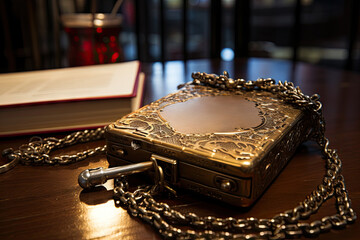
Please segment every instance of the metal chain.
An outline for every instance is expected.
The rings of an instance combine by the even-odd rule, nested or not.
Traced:
[[[128,182],[124,179],[117,180],[114,192],[115,203],[126,205],[131,216],[138,217],[154,226],[164,238],[187,239],[282,239],[293,237],[307,236],[312,237],[335,228],[340,228],[356,220],[356,215],[352,208],[345,185],[344,178],[341,174],[342,165],[336,150],[329,148],[329,140],[324,136],[325,128],[325,123],[322,113],[322,105],[317,94],[310,97],[302,93],[299,87],[294,87],[292,82],[277,83],[272,79],[259,79],[255,81],[235,80],[230,78],[225,71],[224,74],[219,76],[203,73],[195,73],[191,76],[195,79],[190,84],[210,86],[226,90],[262,90],[274,93],[284,101],[311,113],[312,119],[316,124],[317,128],[312,137],[319,145],[326,160],[326,168],[325,175],[322,181],[313,192],[306,196],[305,200],[295,207],[277,215],[270,219],[245,218],[245,219],[207,217],[201,217],[193,213],[183,214],[171,208],[166,204],[155,201],[148,188],[139,188],[133,193],[127,191]],[[337,213],[309,223],[299,221],[307,218],[317,212],[320,206],[331,197],[335,197]],[[175,226],[182,226],[194,229],[184,230]]]
[[[189,84],[210,86],[226,90],[262,90],[274,93],[285,102],[292,104],[311,113],[312,119],[316,124],[317,128],[312,137],[319,145],[326,160],[326,168],[325,175],[322,181],[313,192],[306,196],[305,200],[295,207],[277,215],[270,219],[245,218],[245,219],[207,217],[201,217],[193,213],[183,214],[171,208],[166,204],[157,202],[153,198],[150,186],[140,187],[134,192],[127,191],[128,182],[123,178],[117,180],[114,190],[115,203],[125,205],[132,216],[138,217],[154,226],[163,237],[181,239],[284,239],[289,237],[312,236],[328,231],[333,228],[339,228],[356,221],[356,215],[352,208],[345,185],[344,178],[341,174],[342,165],[336,150],[329,148],[329,140],[324,136],[325,130],[325,123],[322,113],[322,105],[316,93],[310,97],[302,93],[299,87],[294,87],[292,82],[277,83],[272,79],[259,79],[255,81],[246,81],[242,79],[231,79],[226,72],[219,76],[213,74],[195,73],[191,76],[195,79]],[[33,137],[29,143],[21,146],[19,150],[7,149],[3,151],[3,155],[13,162],[18,161],[24,164],[67,164],[79,161],[96,154],[105,152],[106,146],[88,150],[70,156],[66,155],[50,159],[49,155],[50,151],[75,144],[101,139],[104,135],[104,128],[75,132],[62,139]],[[331,197],[335,197],[337,213],[309,223],[298,221],[308,218],[315,213],[323,203]],[[184,230],[175,226],[184,226],[191,227],[197,230]]]
[[[9,165],[5,165],[0,169],[0,173],[8,171],[19,162],[25,165],[42,165],[47,164],[51,165],[58,164],[63,165],[80,161],[97,154],[105,153],[106,149],[106,145],[102,147],[98,147],[80,152],[74,155],[64,155],[51,158],[49,155],[51,151],[76,144],[89,142],[104,138],[105,128],[98,128],[98,129],[79,131],[71,134],[61,139],[51,137],[42,139],[41,137],[35,136],[30,139],[29,143],[21,145],[17,151],[11,148],[5,149],[1,154],[10,161],[11,161]]]

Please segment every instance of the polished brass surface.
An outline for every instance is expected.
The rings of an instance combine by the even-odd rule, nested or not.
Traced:
[[[201,156],[223,164],[224,163],[243,170],[243,176],[247,176],[248,169],[272,148],[273,144],[277,142],[301,117],[301,111],[284,103],[271,93],[252,91],[244,91],[232,92],[200,86],[187,85],[184,89],[178,92],[167,96],[128,115],[124,118],[119,120],[108,128],[109,132],[118,132],[118,134],[130,135],[143,140],[160,144],[175,149]],[[235,96],[233,95],[241,96],[240,103],[242,99],[255,103],[261,121],[254,123],[255,127],[245,128],[239,127],[231,131],[198,133],[190,133],[194,126],[202,123],[189,124],[185,133],[177,130],[173,125],[176,119],[181,123],[182,119],[177,117],[179,113],[172,111],[171,122],[165,120],[171,114],[165,110],[169,107],[180,105],[187,101],[191,101],[195,98],[208,97],[212,96],[220,102],[225,100],[223,108],[228,108],[225,96]],[[218,125],[217,121],[213,122],[213,118],[217,118],[216,112],[203,112],[205,115],[201,117],[214,125]],[[239,121],[235,119],[232,111],[226,111],[226,115],[221,117],[227,121]],[[247,119],[246,111],[242,111],[238,116]],[[219,164],[219,169],[227,171],[227,166]],[[191,107],[186,114],[191,115]],[[163,112],[167,113],[165,118],[162,114]],[[190,115],[183,118],[190,118]],[[229,110],[234,110],[237,108],[233,108]],[[226,121],[222,124],[226,125]]]
[[[232,132],[237,133],[245,129],[255,128],[261,125],[264,121],[264,117],[262,117],[260,111],[256,106],[256,102],[247,100],[243,95],[227,95],[223,96],[212,96],[194,97],[182,102],[178,102],[175,104],[168,104],[164,107],[160,109],[159,115],[177,132],[185,134],[199,134],[224,133],[228,134]],[[228,119],[230,115],[232,119]]]
[[[192,75],[194,79],[192,84],[215,87],[216,89],[241,91],[260,90],[276,93],[276,96],[288,103],[293,105],[304,111],[305,119],[309,119],[314,128],[303,131],[306,124],[303,120],[296,122],[294,129],[287,133],[287,137],[282,138],[274,148],[267,155],[275,154],[280,157],[276,161],[284,164],[282,160],[294,151],[294,145],[307,137],[314,139],[321,149],[323,156],[326,160],[326,171],[321,184],[298,205],[275,216],[271,219],[259,219],[251,217],[246,219],[200,217],[193,213],[183,214],[171,208],[166,204],[157,202],[148,194],[146,189],[139,188],[133,193],[127,191],[127,182],[123,180],[117,182],[114,192],[118,202],[128,206],[130,212],[133,216],[137,216],[153,225],[163,237],[168,238],[172,237],[189,239],[210,238],[222,239],[226,238],[237,239],[284,239],[288,237],[299,237],[303,235],[313,236],[337,227],[342,227],[355,221],[357,217],[351,205],[345,185],[344,178],[341,174],[341,161],[335,150],[329,148],[330,141],[325,137],[325,123],[322,111],[322,105],[317,94],[310,96],[303,94],[301,90],[291,82],[280,82],[276,85],[274,79],[260,79],[246,82],[242,79],[232,80],[225,71],[223,75],[217,76],[212,74],[202,73],[196,73]],[[298,222],[316,213],[322,204],[332,197],[336,197],[336,205],[337,213],[308,223]],[[201,181],[206,183],[206,179],[199,178],[192,183],[184,177],[182,186],[191,189],[195,186],[203,193],[209,190],[208,186],[202,186]],[[228,191],[232,180],[220,180],[220,189]],[[225,193],[218,193],[222,200],[233,203],[235,199],[227,198]],[[177,227],[179,225],[193,226],[195,230],[184,230]],[[220,198],[214,192],[210,192],[209,197]],[[143,147],[140,140],[132,140],[137,142],[139,147]],[[271,164],[266,164],[265,171],[271,168]],[[138,130],[133,126],[127,126],[134,131]],[[252,185],[257,185],[255,176]],[[241,201],[242,205],[246,205],[246,201]],[[109,137],[112,129],[108,128]],[[254,194],[250,199],[254,200]],[[227,181],[230,183],[221,184]],[[273,168],[268,171],[273,172]],[[203,175],[207,177],[208,173]],[[183,151],[187,149],[183,147]]]
[[[107,134],[109,149],[108,154],[116,156],[111,147],[117,144],[123,144],[128,156],[120,157],[130,162],[147,161],[151,152],[178,160],[177,185],[239,206],[249,206],[259,197],[284,166],[299,144],[305,140],[310,129],[309,118],[300,110],[284,102],[273,93],[262,91],[247,91],[241,90],[231,91],[203,86],[186,84],[181,90],[156,101],[132,113],[107,127]],[[230,184],[219,183],[214,180],[219,176],[231,180],[236,190],[230,191]]]
[[[0,174],[0,220],[0,239],[116,239],[151,240],[163,238],[155,229],[144,222],[129,215],[127,205],[115,206],[112,197],[112,181],[93,192],[83,191],[77,183],[78,174],[87,168],[108,167],[105,157],[95,156],[88,161],[62,166],[28,166],[20,165],[5,174]],[[177,85],[190,80],[188,72],[197,71],[219,72],[223,69],[229,69],[234,76],[242,76],[252,80],[262,76],[289,80],[300,86],[305,93],[319,93],[322,98],[324,116],[327,120],[326,131],[332,143],[339,151],[343,166],[342,173],[346,178],[346,187],[349,191],[349,196],[343,192],[338,192],[351,198],[355,213],[360,211],[359,176],[360,166],[358,162],[359,151],[360,117],[359,99],[360,75],[353,72],[324,68],[312,65],[281,60],[252,58],[250,59],[237,59],[232,62],[222,62],[215,60],[191,60],[186,63],[179,61],[160,63],[142,63],[142,69],[147,75],[144,103],[149,103],[175,90]],[[166,202],[173,210],[182,212],[186,217],[190,211],[199,217],[208,216],[229,220],[226,223],[245,227],[257,226],[264,227],[272,222],[263,221],[280,213],[284,213],[284,209],[292,209],[296,203],[304,200],[304,196],[309,194],[308,200],[318,198],[311,194],[315,187],[322,183],[329,160],[321,158],[319,150],[311,141],[300,148],[286,167],[253,207],[243,210],[187,191],[178,193],[178,197],[169,199],[167,195],[157,197],[155,201]],[[360,233],[359,221],[342,229],[328,229],[335,223],[343,224],[343,220],[338,217],[326,218],[326,226],[314,224],[310,225],[310,221],[335,214],[333,202],[328,201],[308,220],[300,220],[301,230],[315,233],[320,229],[330,231],[316,236],[315,239],[331,240],[346,239],[357,240]],[[55,154],[60,155],[71,154],[105,144],[104,140],[91,143],[82,144],[59,150]],[[16,148],[28,142],[29,136],[1,138],[0,144],[2,149],[11,147]],[[278,231],[279,235],[286,233],[296,233],[294,224],[291,228],[283,228]],[[135,178],[128,182],[134,186],[145,182],[148,178],[139,177],[140,183],[134,183]],[[59,133],[55,136],[60,139],[69,133]],[[2,158],[1,164],[6,163],[6,159]],[[43,139],[50,136],[42,134]],[[205,217],[201,219],[208,223]],[[297,213],[302,209],[297,208]]]

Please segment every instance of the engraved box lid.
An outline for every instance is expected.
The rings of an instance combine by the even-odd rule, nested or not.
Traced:
[[[114,132],[118,134],[131,136],[141,140],[200,157],[235,168],[246,174],[252,171],[258,163],[298,121],[302,117],[302,112],[279,99],[272,93],[261,91],[248,91],[238,90],[228,91],[197,85],[186,85],[181,90],[164,97],[120,119],[108,127],[108,132]]]

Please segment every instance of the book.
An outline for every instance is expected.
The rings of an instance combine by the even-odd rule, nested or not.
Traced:
[[[17,73],[0,74],[0,137],[18,135],[64,131],[101,127],[139,108],[141,104],[144,87],[145,76],[140,71],[140,61],[130,62],[47,70]]]

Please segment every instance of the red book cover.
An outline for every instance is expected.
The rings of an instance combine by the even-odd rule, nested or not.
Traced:
[[[70,68],[17,73],[0,74],[0,136],[18,135],[91,128],[105,125],[138,108],[142,98],[144,78],[140,72],[140,61]]]

